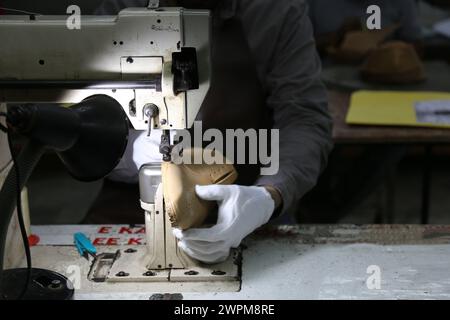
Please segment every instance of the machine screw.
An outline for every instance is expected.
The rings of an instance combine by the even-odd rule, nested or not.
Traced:
[[[192,270],[190,271],[188,271],[183,274],[190,276],[194,276],[199,274],[199,272]]]
[[[120,272],[115,275],[118,277],[128,277],[129,275],[130,274],[123,271]]]
[[[145,122],[149,124],[148,131],[147,137],[151,135],[151,131],[155,125],[154,122],[155,118],[159,115],[159,108],[154,104],[147,104],[144,106],[143,113],[144,111],[144,116],[148,117],[148,120]]]
[[[151,104],[146,104],[144,107],[144,115],[147,117],[151,118],[155,117],[159,115],[159,108],[154,104],[149,103]]]
[[[144,273],[143,276],[147,277],[151,277],[156,276],[156,273],[151,271],[148,271]]]
[[[137,250],[130,248],[124,251],[126,253],[136,253],[137,251]]]
[[[166,125],[167,124],[167,120],[166,119],[162,119],[160,122],[161,125]]]
[[[218,270],[219,271],[213,271],[211,274],[215,276],[222,276],[226,274],[226,272]]]

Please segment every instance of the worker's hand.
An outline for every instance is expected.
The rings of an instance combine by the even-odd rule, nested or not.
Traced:
[[[212,185],[208,186],[196,186],[196,192],[199,197],[205,200],[213,201],[217,201],[219,206],[218,217],[218,221],[216,225],[210,228],[204,229],[192,229],[184,231],[178,229],[174,229],[173,233],[179,240],[179,247],[190,256],[193,258],[206,263],[216,263],[225,261],[229,256],[231,248],[237,248],[245,237],[259,227],[265,224],[270,220],[275,208],[275,202],[269,192],[265,187],[248,187],[233,185]]]

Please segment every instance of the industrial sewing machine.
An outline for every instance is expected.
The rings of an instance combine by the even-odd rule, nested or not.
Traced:
[[[124,10],[117,16],[82,16],[80,31],[66,28],[67,17],[53,16],[5,16],[0,19],[0,99],[3,109],[9,103],[35,103],[76,104],[93,95],[107,95],[120,103],[133,127],[138,130],[162,130],[161,149],[165,161],[170,161],[170,130],[182,130],[191,127],[210,86],[210,12],[203,10],[187,10],[179,8],[160,8],[156,6],[147,8],[132,8]],[[212,281],[239,282],[239,251],[233,252],[228,261],[219,265],[205,265],[190,258],[178,248],[176,238],[172,235],[170,222],[165,212],[161,183],[161,166],[157,162],[143,167],[140,172],[141,205],[145,213],[146,235],[146,246],[129,246],[115,250],[111,248],[99,248],[100,252],[89,270],[89,280],[97,283],[138,282],[181,282]],[[7,150],[6,140],[2,142],[0,152]],[[59,261],[48,261],[49,265],[55,265]]]

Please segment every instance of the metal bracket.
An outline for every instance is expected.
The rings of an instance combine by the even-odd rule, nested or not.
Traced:
[[[178,269],[183,269],[198,265],[195,261],[190,258],[179,249],[176,238],[172,235],[172,228],[164,208],[162,188],[162,184],[160,184],[155,195],[155,203],[151,204],[141,202],[141,206],[145,211],[145,216],[148,256],[148,260],[146,265],[149,270]]]
[[[88,275],[88,279],[94,282],[105,282],[108,278],[111,269],[113,265],[116,260],[120,255],[120,251],[116,251],[115,253],[104,253],[97,255],[97,256],[90,270]]]
[[[148,253],[148,260],[145,264],[149,270],[178,269],[183,269],[196,263],[178,248],[176,237],[173,236],[170,222],[165,210],[164,205],[161,171],[161,164],[156,164],[148,164],[142,167],[140,171],[140,187],[141,207],[145,210],[146,237]]]

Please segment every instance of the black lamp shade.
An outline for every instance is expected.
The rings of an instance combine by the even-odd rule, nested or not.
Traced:
[[[127,143],[129,130],[127,117],[120,104],[114,99],[105,95],[96,95],[88,98],[70,108],[80,117],[80,123],[77,142],[69,149],[64,151],[58,151],[57,154],[63,162],[70,173],[76,179],[82,181],[94,181],[102,178],[109,174],[118,164],[124,153]]]

